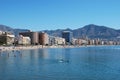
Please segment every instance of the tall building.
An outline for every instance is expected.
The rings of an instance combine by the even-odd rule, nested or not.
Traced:
[[[28,31],[30,32],[22,32],[18,34],[21,35],[22,35],[26,37],[30,37],[31,41],[31,45],[32,44],[36,45],[39,44],[39,33],[38,32],[34,32]]]
[[[62,38],[65,38],[66,44],[71,44],[72,42],[73,33],[69,31],[63,31],[62,34]]]
[[[40,45],[48,45],[49,43],[49,38],[47,33],[41,32],[39,34],[39,41]]]

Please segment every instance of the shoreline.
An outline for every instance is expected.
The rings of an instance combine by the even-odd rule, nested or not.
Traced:
[[[0,46],[0,51],[6,51],[19,50],[23,50],[34,49],[38,49],[51,48],[74,48],[76,46],[45,46],[39,45],[35,45],[33,46]]]
[[[23,50],[34,49],[38,49],[51,48],[74,48],[87,47],[93,47],[97,46],[95,47],[100,46],[120,46],[118,45],[86,45],[88,46],[82,45],[81,46],[75,45],[77,46],[72,45],[68,46],[70,45],[60,46],[61,45],[53,46],[45,46],[39,45],[36,45],[32,46],[0,46],[0,53],[2,51],[6,51],[19,50]]]

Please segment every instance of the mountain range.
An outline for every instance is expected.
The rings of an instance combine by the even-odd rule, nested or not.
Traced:
[[[50,30],[42,30],[52,36],[57,36],[61,37],[62,36],[62,32],[65,31],[71,31],[73,33],[73,37],[76,38],[83,38],[87,36],[87,37],[92,39],[96,38],[105,39],[115,39],[119,37],[120,35],[120,29],[117,30],[117,29],[110,28],[105,26],[102,26],[91,24],[87,25],[84,26],[84,27],[72,30],[73,29],[66,28],[68,29],[64,29]],[[0,29],[1,31],[5,31],[10,32],[16,35],[16,36],[20,33],[18,32],[22,32],[31,31],[28,29],[14,29],[11,27],[3,25],[0,25]]]
[[[120,37],[120,30],[118,30],[104,26],[100,26],[92,24],[91,24],[84,26],[84,27],[72,30],[73,29],[66,28],[68,29],[64,29],[50,30],[45,30],[43,31],[49,34],[49,35],[56,36],[63,36],[60,34],[64,31],[69,31],[73,32],[74,39],[75,38],[83,38],[87,36],[89,38],[93,39],[97,38],[104,39],[116,39],[119,35]]]
[[[9,32],[15,35],[15,36],[19,35],[19,32],[24,32],[29,31],[31,30],[25,29],[15,29],[11,27],[4,25],[0,25],[0,31]]]

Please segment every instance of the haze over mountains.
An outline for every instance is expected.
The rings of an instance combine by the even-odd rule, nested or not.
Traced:
[[[61,36],[59,37],[63,36],[61,34],[62,32],[67,30],[68,31],[74,32],[73,33],[74,38],[81,38],[87,36],[87,37],[92,39],[96,38],[105,39],[115,39],[119,37],[120,35],[120,29],[118,30],[104,26],[100,26],[92,24],[91,24],[84,26],[84,27],[72,30],[73,29],[66,28],[68,29],[64,29],[50,30],[44,30],[44,32],[45,32],[52,36]],[[11,32],[17,36],[19,32],[31,31],[28,29],[14,29],[11,27],[3,25],[0,25],[0,30],[3,31]]]

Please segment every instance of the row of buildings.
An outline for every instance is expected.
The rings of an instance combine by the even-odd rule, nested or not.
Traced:
[[[21,38],[18,38],[18,45],[19,43],[20,45],[19,41],[22,41],[23,39],[23,37],[29,37],[30,39],[30,40],[29,44],[36,45],[45,45],[49,44],[49,40],[48,42],[49,39],[48,34],[43,32],[34,32],[28,31],[30,32],[22,32],[18,34],[22,36],[21,40],[19,40]]]
[[[99,39],[73,39],[73,43],[72,41],[73,45],[120,45],[120,41],[107,40]]]
[[[63,31],[62,33],[62,37],[57,37],[48,35],[47,33],[41,32],[32,32],[34,31],[23,32],[19,33],[19,35],[20,36],[16,37],[12,34],[8,32],[6,32],[0,31],[0,45],[120,45],[120,41],[111,41],[99,39],[90,39],[86,38],[82,39],[84,38],[80,39],[81,38],[77,39],[73,38],[73,36],[72,32],[68,31]]]
[[[32,32],[34,31],[23,32],[19,33],[19,36],[17,37],[15,37],[12,33],[0,31],[0,45],[62,45],[66,43],[65,39],[61,37],[58,37],[50,36],[46,33],[42,32]]]
[[[71,41],[72,43],[72,37],[73,37],[71,32],[69,31],[65,31],[62,33],[62,37],[57,37],[48,35],[47,33],[41,32],[22,32],[18,34],[23,36],[21,37],[29,37],[31,41],[31,43],[29,44],[36,45],[59,45],[72,44]],[[20,41],[19,39],[18,41]]]

